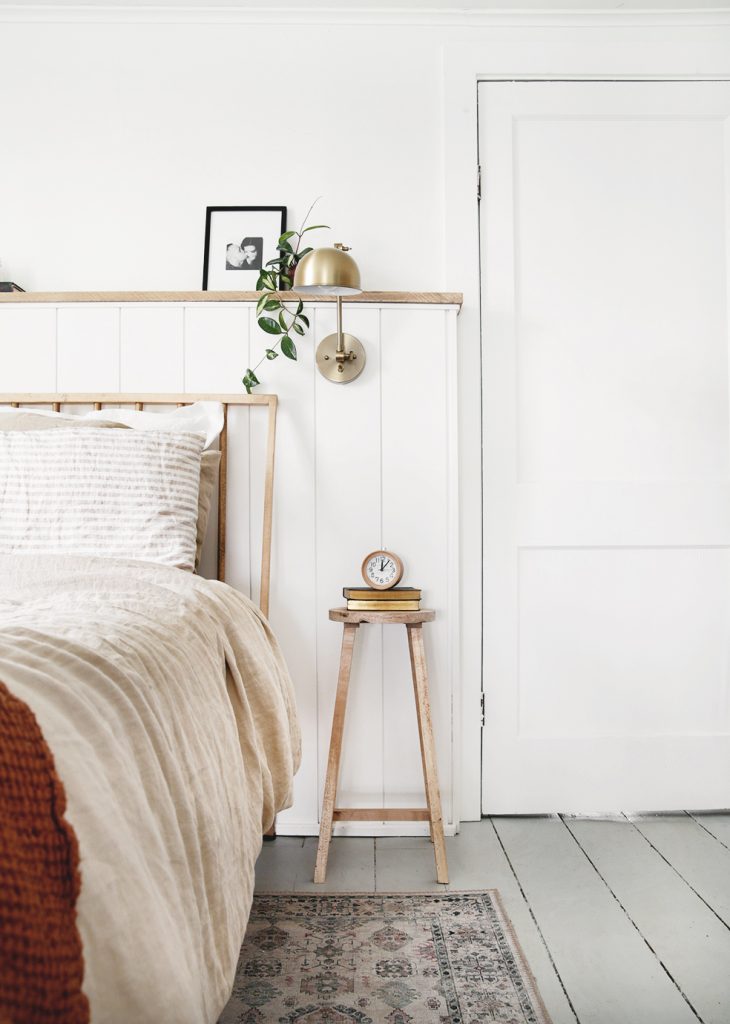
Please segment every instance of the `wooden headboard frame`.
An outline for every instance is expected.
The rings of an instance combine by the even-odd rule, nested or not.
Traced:
[[[277,395],[179,394],[131,394],[127,393],[79,394],[54,393],[0,394],[0,404],[18,407],[49,405],[57,412],[65,405],[91,405],[98,410],[106,406],[131,406],[140,411],[147,405],[173,405],[178,407],[198,401],[217,401],[223,403],[224,423],[220,436],[221,460],[220,464],[218,494],[217,577],[222,582],[225,578],[227,503],[227,423],[229,406],[265,406],[268,411],[267,440],[266,447],[261,558],[261,578],[259,606],[264,615],[268,617],[270,593],[273,493],[277,408],[278,400]]]

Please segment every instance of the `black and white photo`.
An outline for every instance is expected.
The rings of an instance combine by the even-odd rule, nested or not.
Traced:
[[[203,277],[203,290],[222,290],[255,291],[259,275],[266,263],[277,255],[276,247],[279,238],[286,228],[286,207],[206,207],[206,220]]]

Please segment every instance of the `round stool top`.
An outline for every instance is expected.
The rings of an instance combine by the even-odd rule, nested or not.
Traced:
[[[341,607],[329,609],[329,619],[333,621],[352,624],[370,623],[385,624],[389,623],[408,624],[419,624],[435,620],[435,610],[423,609],[415,611],[356,611]]]

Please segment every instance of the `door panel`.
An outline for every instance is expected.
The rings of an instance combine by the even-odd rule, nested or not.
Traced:
[[[727,222],[728,174],[725,157],[730,119],[730,83],[546,83],[482,83],[479,94],[483,316],[485,559],[483,807],[489,813],[589,812],[623,807],[665,809],[730,805],[730,690],[727,682],[730,603],[730,407],[728,396]]]

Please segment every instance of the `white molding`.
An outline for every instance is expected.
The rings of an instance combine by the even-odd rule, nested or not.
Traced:
[[[706,8],[590,10],[557,9],[553,11],[467,10],[461,11],[421,8],[313,7],[247,7],[236,5],[203,6],[199,3],[142,5],[138,4],[86,4],[0,3],[0,23],[139,24],[225,24],[315,26],[332,25],[382,25],[524,30],[528,28],[637,27],[661,26],[666,27],[722,27],[730,25],[730,2],[724,9]]]

